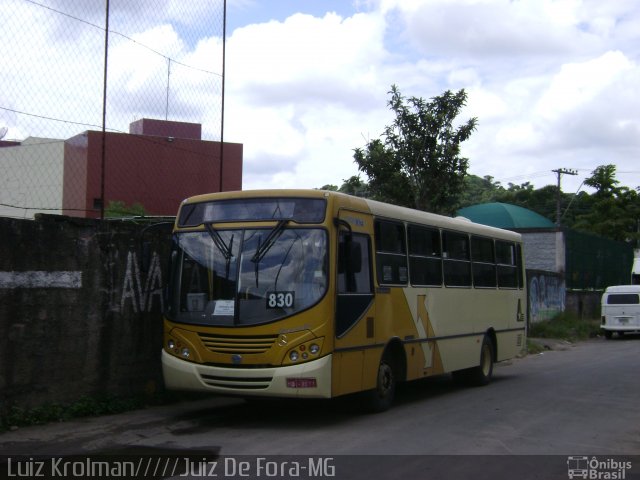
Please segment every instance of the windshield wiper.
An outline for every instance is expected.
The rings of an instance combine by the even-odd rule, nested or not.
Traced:
[[[232,252],[233,240],[233,235],[230,240],[230,245],[227,245],[220,235],[218,231],[214,229],[212,225],[207,223],[205,225],[215,245],[224,257],[228,262],[233,256]]]
[[[289,220],[279,220],[277,224],[269,233],[267,237],[263,243],[259,244],[254,255],[251,259],[251,261],[257,264],[263,259],[266,254],[274,244],[278,237],[282,232]]]

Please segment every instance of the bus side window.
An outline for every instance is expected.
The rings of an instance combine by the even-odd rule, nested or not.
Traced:
[[[495,245],[496,247],[496,262],[498,265],[498,286],[501,288],[518,288],[519,284],[518,277],[518,269],[515,244],[511,242],[501,241],[497,240]]]
[[[427,228],[413,225],[409,225],[408,230],[410,278],[412,285],[425,286],[442,286],[442,251],[441,247],[440,230],[433,228]]]
[[[444,264],[443,265],[445,286],[468,287],[472,285],[469,243],[469,238],[467,234],[457,232],[443,231],[442,236]]]
[[[340,233],[338,247],[338,275],[335,334],[337,338],[344,336],[363,316],[370,307],[373,297],[373,292],[370,257],[371,256],[370,241],[368,235]]]
[[[403,224],[399,222],[376,220],[375,224],[376,262],[378,283],[382,285],[406,285],[408,281],[408,273],[405,234],[405,228]]]
[[[368,236],[360,234],[351,234],[341,233],[339,240],[338,251],[338,293],[371,293],[372,289],[371,285],[370,264],[370,250]]]
[[[494,244],[492,239],[484,237],[471,236],[471,247],[473,282],[475,287],[495,288],[497,285],[497,273],[495,261]]]

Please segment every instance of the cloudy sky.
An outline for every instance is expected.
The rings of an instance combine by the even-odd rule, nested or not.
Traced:
[[[555,168],[575,169],[579,175],[562,177],[563,191],[574,193],[597,165],[616,164],[620,183],[633,188],[640,185],[640,2],[634,0],[289,0],[228,0],[226,57],[225,140],[244,144],[244,188],[318,187],[341,182],[358,173],[352,151],[380,135],[393,118],[386,104],[392,83],[405,95],[428,99],[449,90],[466,89],[469,101],[459,120],[478,117],[478,128],[462,147],[473,175],[491,176],[504,184],[531,182],[537,187],[556,183]],[[0,82],[0,127],[8,127],[8,138],[39,136],[67,138],[100,123],[103,65],[100,61],[104,34],[100,29],[104,0],[1,0],[0,5]],[[206,139],[216,138],[219,93],[211,82],[220,54],[220,33],[210,29],[220,12],[211,10],[212,1],[152,0],[113,0],[112,29],[128,36],[110,35],[108,125],[125,131],[130,121],[143,117],[164,118],[167,78],[171,83],[171,108],[185,120],[202,122]],[[66,73],[62,76],[52,74],[51,67]],[[172,58],[168,73],[166,56]]]
[[[597,165],[615,163],[621,184],[633,187],[640,186],[640,3],[635,0],[480,0],[270,1],[230,0],[228,14],[226,139],[245,143],[245,188],[336,185],[357,172],[352,150],[379,136],[392,117],[386,105],[391,84],[396,84],[404,95],[430,98],[449,90],[466,89],[469,103],[460,120],[475,116],[479,121],[477,130],[463,146],[464,155],[470,159],[470,173],[481,176],[490,175],[504,184],[530,182],[538,187],[557,182],[553,168],[577,169],[577,177],[562,176],[563,191],[575,191]]]

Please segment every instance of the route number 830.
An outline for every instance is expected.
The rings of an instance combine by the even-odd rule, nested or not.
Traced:
[[[267,300],[267,308],[289,308],[293,307],[294,303],[294,291],[273,291],[271,292],[267,292],[266,298]]]

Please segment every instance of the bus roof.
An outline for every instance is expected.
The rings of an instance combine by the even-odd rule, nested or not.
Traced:
[[[495,237],[517,241],[520,241],[521,235],[518,233],[498,228],[475,223],[468,219],[463,217],[455,217],[455,218],[394,205],[367,199],[366,202],[369,206],[371,213],[377,216],[401,220],[408,222],[431,225],[437,227],[467,232],[479,235]]]
[[[267,197],[304,197],[333,199],[341,208],[360,209],[375,216],[391,219],[472,233],[477,235],[481,235],[505,239],[513,241],[521,241],[521,234],[511,231],[475,223],[463,217],[454,218],[359,197],[355,197],[341,192],[311,189],[258,189],[204,194],[191,197],[184,200],[182,204],[203,202],[228,199]]]

